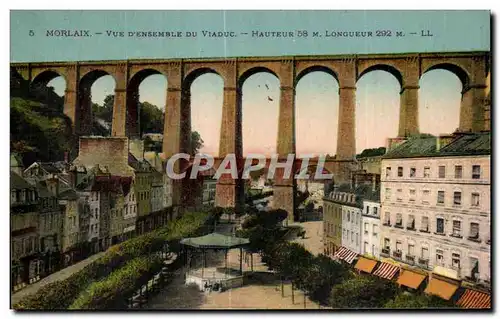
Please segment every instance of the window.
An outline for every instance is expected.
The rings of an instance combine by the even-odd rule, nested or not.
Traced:
[[[397,189],[397,199],[398,201],[402,201],[402,189]]]
[[[438,265],[442,265],[440,266],[444,265],[444,252],[442,250],[438,249],[436,249],[436,264]]]
[[[355,242],[354,241],[354,232],[350,232],[350,235],[351,243]]]
[[[401,213],[397,213],[396,217],[396,221],[395,225],[398,226],[402,226],[402,215]]]
[[[408,218],[407,228],[410,229],[415,229],[415,219],[414,215],[409,215]]]
[[[385,225],[389,225],[390,227],[390,212],[386,212],[385,214],[384,223]]]
[[[364,242],[364,253],[368,253],[368,242]]]
[[[439,166],[438,171],[438,177],[441,178],[445,178],[445,166]]]
[[[453,220],[453,225],[452,234],[455,236],[461,236],[461,222],[457,220]]]
[[[444,204],[445,192],[443,191],[438,191],[437,204]]]
[[[429,252],[427,247],[422,247],[421,250],[421,258],[423,259],[427,259],[425,260],[429,259]]]
[[[415,201],[416,191],[415,189],[411,189],[409,190],[410,198],[409,196],[409,201],[413,202]]]
[[[375,246],[376,245],[372,244],[372,248],[371,252],[372,250],[372,255],[376,255],[375,250]]]
[[[408,244],[408,251],[407,255],[414,256],[414,248],[415,248],[414,244]]]
[[[461,192],[454,192],[454,205],[461,205]]]
[[[374,223],[373,228],[373,235],[375,238],[378,234],[378,225],[375,225]]]
[[[473,165],[472,168],[472,179],[480,179],[481,174],[481,170],[480,165]]]
[[[401,252],[402,244],[400,241],[396,241],[396,250],[397,252]]]
[[[370,212],[369,206],[366,206],[366,214],[369,215],[369,210]]]
[[[429,203],[430,191],[431,190],[423,190],[422,195],[422,203],[428,204]]]
[[[377,207],[373,207],[373,214],[376,215],[378,214],[378,208]]]
[[[462,166],[460,165],[456,165],[455,168],[455,178],[457,179],[461,179],[462,177]]]
[[[430,167],[424,167],[423,177],[425,178],[429,178],[430,176]]]
[[[384,248],[389,250],[390,248],[390,239],[388,238],[384,238]]]
[[[364,233],[367,234],[368,234],[369,224],[370,223],[364,223]]]
[[[416,169],[415,167],[411,167],[410,170],[410,177],[416,177]]]
[[[390,178],[391,176],[391,167],[386,167],[386,178]]]
[[[459,269],[460,267],[460,255],[456,253],[453,253],[452,256],[452,268]]]
[[[478,268],[479,261],[477,258],[471,257],[470,256],[469,261],[471,272],[471,273],[470,277],[473,279],[477,279],[477,276],[479,272],[479,266]]]
[[[472,239],[478,239],[479,237],[479,223],[472,222],[471,224],[470,222],[470,232],[469,237]]]
[[[390,188],[386,188],[385,191],[385,197],[386,199],[390,199],[391,195],[391,190]]]
[[[436,223],[436,232],[441,234],[444,233],[444,219],[442,218],[437,218]]]
[[[403,177],[403,167],[398,167],[398,177]]]
[[[479,202],[480,194],[478,193],[472,193],[471,196],[471,206],[477,207],[479,206]]]
[[[350,215],[347,211],[346,213],[347,217],[347,221],[350,222]]]

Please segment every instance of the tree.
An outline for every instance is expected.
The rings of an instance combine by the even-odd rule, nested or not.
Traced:
[[[341,283],[333,287],[329,300],[330,306],[334,308],[345,308],[349,309],[364,308],[383,308],[388,301],[394,298],[394,297],[399,291],[399,289],[395,283],[373,276],[356,276]]]
[[[320,254],[315,259],[313,263],[317,267],[313,267],[308,270],[307,287],[309,295],[311,299],[317,301],[321,304],[325,305],[328,303],[328,299],[333,286],[338,284],[352,277],[352,274],[349,267],[343,264],[333,261],[330,257]]]
[[[112,123],[113,113],[114,99],[114,95],[107,95],[104,100],[102,106],[98,104],[93,103],[92,106],[92,110],[94,114],[95,117],[103,120],[109,123]]]
[[[148,102],[143,102],[139,104],[140,122],[141,133],[163,133],[164,113],[159,107]]]
[[[361,154],[357,155],[358,158],[369,157],[377,156],[381,156],[385,154],[386,152],[386,148],[384,147],[380,147],[378,148],[374,148],[366,149],[361,152]]]
[[[200,149],[204,146],[204,142],[200,134],[196,131],[192,131],[191,134],[191,140],[190,151],[190,155],[194,155],[193,156],[198,153]]]
[[[437,296],[420,293],[416,294],[412,294],[404,292],[397,295],[394,299],[389,301],[385,304],[385,308],[390,309],[410,309],[425,308],[429,309],[452,308],[456,307],[452,301],[448,301],[441,298]]]

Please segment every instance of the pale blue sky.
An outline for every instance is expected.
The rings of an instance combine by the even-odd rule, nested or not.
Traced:
[[[337,142],[338,103],[338,84],[332,76],[322,72],[313,72],[302,78],[296,88],[296,138],[298,154],[324,153],[335,154]],[[358,153],[367,148],[385,146],[387,137],[395,137],[398,131],[400,92],[399,82],[390,74],[383,71],[373,71],[363,76],[357,83],[356,100],[356,149]],[[243,86],[243,145],[244,153],[257,152],[271,154],[275,152],[277,137],[277,125],[279,105],[279,81],[275,76],[265,73],[257,73],[246,80]],[[419,117],[420,131],[433,134],[450,133],[458,128],[461,84],[458,78],[450,72],[441,70],[434,70],[423,75],[420,81],[419,102]],[[206,74],[196,79],[191,87],[192,129],[199,131],[205,143],[204,152],[217,155],[219,143],[223,90],[223,80],[216,74]],[[167,79],[162,75],[152,75],[144,80],[139,87],[140,101],[147,101],[163,109],[166,101]],[[102,104],[104,97],[114,92],[114,80],[110,75],[97,80],[92,87],[92,102]],[[49,83],[60,95],[64,90],[64,80],[60,76]],[[268,96],[273,100],[269,101]]]

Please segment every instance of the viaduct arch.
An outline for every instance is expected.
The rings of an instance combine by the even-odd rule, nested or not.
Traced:
[[[355,121],[356,83],[361,76],[373,70],[385,70],[394,75],[400,84],[400,114],[398,136],[403,137],[419,133],[418,116],[418,100],[419,80],[425,72],[435,69],[446,69],[456,74],[462,83],[459,131],[474,132],[485,130],[490,125],[485,121],[484,106],[486,80],[490,66],[490,52],[447,52],[440,53],[382,54],[323,56],[249,57],[235,58],[101,61],[11,63],[11,68],[18,72],[25,80],[43,84],[59,74],[66,79],[64,112],[72,121],[75,132],[80,135],[88,134],[87,86],[101,76],[108,73],[115,79],[115,94],[112,127],[112,136],[134,136],[138,134],[137,90],[140,83],[148,75],[160,73],[166,76],[168,83],[164,127],[163,152],[166,158],[187,150],[190,136],[190,85],[199,76],[205,73],[216,73],[223,79],[224,87],[219,153],[219,158],[234,152],[237,157],[242,157],[242,85],[246,78],[258,72],[264,71],[275,75],[280,80],[280,101],[278,122],[277,153],[281,156],[295,152],[295,88],[300,78],[312,71],[324,71],[335,77],[339,84],[339,105],[337,159],[328,165],[336,180],[340,182],[349,180],[349,166],[355,153]],[[241,188],[240,182],[222,177],[217,184],[217,204],[221,206],[233,206],[237,204]],[[293,213],[294,180],[284,180],[277,175],[275,186],[275,202],[281,208]],[[174,188],[173,204],[181,204],[180,195]]]

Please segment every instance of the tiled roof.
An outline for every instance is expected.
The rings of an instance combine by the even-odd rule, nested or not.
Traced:
[[[383,157],[384,159],[395,158],[427,157],[438,156],[457,156],[480,155],[486,155],[491,154],[491,136],[489,132],[483,133],[475,133],[457,134],[453,140],[438,151],[436,146],[437,142],[437,137],[425,137],[410,139],[386,153]]]
[[[32,189],[35,187],[31,185],[23,178],[16,173],[12,171],[10,173],[10,188],[13,189]]]
[[[54,195],[51,193],[49,191],[46,186],[45,182],[37,182],[36,185],[38,196],[41,198],[53,197]]]
[[[65,189],[65,190],[59,193],[59,199],[62,199],[73,200],[78,198],[78,196],[75,190],[70,188],[69,189]]]

